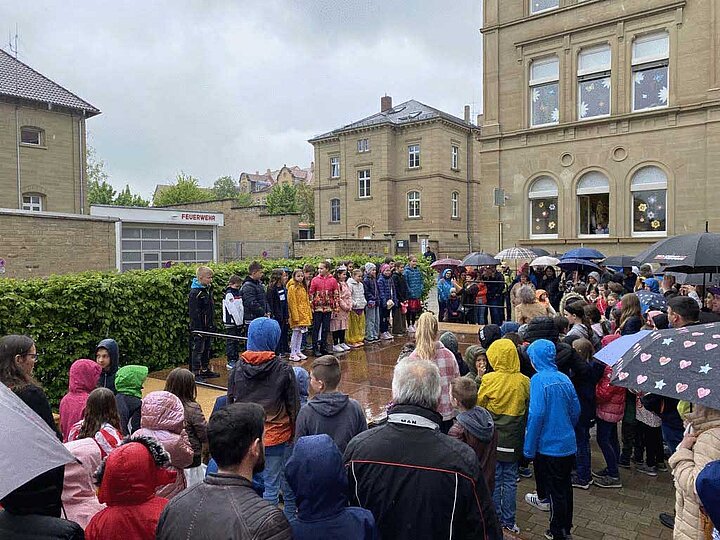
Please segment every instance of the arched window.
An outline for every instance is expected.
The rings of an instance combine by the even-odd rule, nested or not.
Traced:
[[[360,239],[372,239],[372,230],[370,226],[366,225],[361,225],[357,227],[357,237]]]
[[[558,190],[557,185],[554,179],[548,176],[543,175],[535,179],[530,187],[528,195],[530,206],[530,236],[535,237],[539,236],[544,237],[550,236],[557,237],[558,231]]]
[[[410,191],[407,195],[407,214],[408,218],[419,218],[421,215],[420,196],[420,192],[416,191]]]
[[[330,200],[330,221],[334,223],[339,223],[341,218],[340,207],[340,200],[336,198]]]
[[[583,175],[579,181],[577,187],[579,235],[609,235],[609,180],[603,173],[592,171]]]
[[[451,218],[459,218],[459,192],[455,191],[451,193]]]
[[[22,209],[32,211],[43,211],[43,196],[37,193],[23,193],[23,202]]]
[[[663,170],[655,166],[647,166],[638,170],[632,177],[631,186],[633,209],[632,232],[636,235],[651,235],[667,232],[666,216],[667,192],[667,176]]]

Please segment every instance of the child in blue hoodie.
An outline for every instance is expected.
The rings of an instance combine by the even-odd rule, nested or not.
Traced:
[[[555,360],[556,346],[549,340],[541,339],[532,343],[526,350],[537,373],[530,379],[530,402],[524,446],[524,457],[534,459],[537,489],[537,494],[527,494],[525,499],[534,498],[549,501],[551,515],[550,528],[544,535],[550,540],[568,539],[572,528],[573,506],[571,475],[575,454],[577,450],[574,428],[580,416],[580,404],[574,387],[568,376],[558,371]]]
[[[286,465],[286,474],[288,482],[296,497],[297,507],[297,519],[291,523],[294,540],[314,540],[320,538],[327,540],[378,540],[379,536],[373,515],[369,510],[357,507],[348,507],[348,477],[343,464],[342,456],[330,436],[323,434],[301,437],[297,441],[292,455]]]

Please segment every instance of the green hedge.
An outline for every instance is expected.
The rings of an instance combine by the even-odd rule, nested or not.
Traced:
[[[69,365],[78,358],[94,358],[94,347],[102,338],[114,338],[119,344],[121,366],[132,363],[147,365],[150,371],[181,365],[187,362],[189,345],[187,298],[190,283],[195,273],[195,266],[178,265],[171,268],[147,271],[133,271],[120,274],[91,272],[28,280],[0,279],[0,335],[15,333],[31,335],[36,341],[39,355],[34,373],[55,405],[66,391]],[[246,276],[250,260],[225,264],[213,264],[217,324],[221,329],[221,297],[231,274]],[[262,260],[266,278],[272,269],[280,267],[298,268],[307,263],[317,264],[323,258],[306,258],[294,260]],[[425,278],[425,296],[433,283],[433,273],[423,258],[420,262]],[[383,259],[354,255],[341,258],[363,264],[369,260],[377,263]],[[215,340],[219,352],[224,350],[222,342]]]

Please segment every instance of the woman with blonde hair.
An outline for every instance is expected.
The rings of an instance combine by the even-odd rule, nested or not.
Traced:
[[[429,312],[425,312],[419,318],[416,326],[415,339],[416,343],[415,350],[408,356],[406,361],[411,361],[417,359],[427,360],[436,364],[439,368],[441,379],[441,394],[437,409],[438,413],[442,415],[443,421],[439,429],[446,435],[453,423],[455,412],[451,402],[450,389],[450,382],[461,375],[454,354],[439,341],[439,325],[436,316]]]

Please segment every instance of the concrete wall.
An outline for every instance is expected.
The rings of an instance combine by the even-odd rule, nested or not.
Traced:
[[[71,273],[94,270],[105,271],[115,271],[115,220],[106,218],[66,215],[52,215],[11,210],[0,210],[0,258],[4,259],[6,272],[1,277],[24,278],[43,277],[55,274]]]

